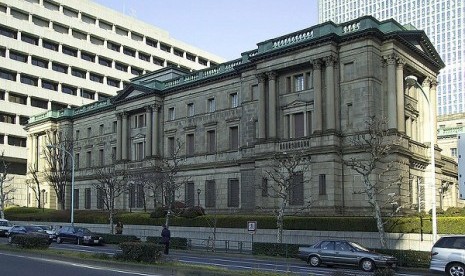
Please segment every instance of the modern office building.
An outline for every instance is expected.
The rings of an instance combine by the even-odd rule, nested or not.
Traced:
[[[31,116],[48,110],[53,111],[69,107],[76,107],[113,96],[127,85],[130,79],[165,67],[178,67],[188,72],[205,68],[223,62],[223,59],[170,37],[168,32],[160,29],[87,0],[1,0],[0,5],[0,151],[4,153],[10,163],[10,175],[14,175],[14,181],[19,185],[24,183],[26,172],[26,156],[27,138],[24,126]],[[19,197],[17,192],[16,198],[9,198],[9,204],[27,205],[26,199]]]
[[[337,23],[344,22],[365,15],[371,15],[380,20],[392,18],[402,24],[412,24],[416,29],[424,30],[447,66],[441,72],[438,78],[437,97],[437,115],[445,115],[465,112],[465,1],[459,0],[437,0],[433,1],[423,0],[319,0],[319,23],[330,20]]]
[[[54,150],[46,147],[51,141],[72,151],[66,158],[74,157],[75,182],[73,188],[68,181],[66,199],[69,205],[72,189],[75,209],[102,209],[102,192],[95,185],[102,169],[111,168],[115,178],[117,172],[140,176],[154,174],[154,164],[175,162],[169,158],[176,152],[182,161],[177,169],[175,198],[189,206],[200,205],[210,212],[270,212],[280,203],[273,192],[279,182],[266,173],[273,167],[275,155],[302,157],[293,171],[287,198],[291,213],[303,210],[311,214],[340,215],[372,215],[370,204],[363,192],[363,177],[349,166],[350,160],[367,161],[367,149],[355,146],[354,141],[367,133],[366,121],[374,116],[380,121],[387,117],[386,138],[395,148],[388,156],[389,162],[379,165],[377,173],[384,171],[386,164],[395,164],[394,171],[388,170],[396,180],[379,182],[379,199],[383,204],[383,211],[390,212],[393,206],[401,206],[403,210],[430,210],[432,205],[424,205],[434,197],[430,189],[422,191],[435,163],[434,187],[457,182],[457,166],[453,159],[442,156],[440,150],[435,150],[433,163],[429,153],[435,138],[428,134],[435,121],[428,109],[429,105],[418,87],[405,81],[406,76],[415,76],[429,96],[436,93],[436,79],[444,63],[423,31],[406,29],[394,20],[379,21],[369,16],[340,24],[329,22],[258,43],[258,48],[243,53],[240,58],[209,68],[189,73],[178,68],[164,68],[135,78],[114,97],[80,107],[48,112],[31,118],[26,128],[31,141],[28,161],[43,172],[48,170],[43,153]],[[132,188],[117,199],[117,209],[141,209],[146,201],[149,209],[162,203],[163,190],[150,191],[135,177]],[[443,207],[458,206],[456,185],[452,184],[441,202]],[[58,200],[49,192],[46,207],[56,208]],[[42,179],[43,188],[50,191],[50,181]],[[155,182],[156,177],[146,177]]]

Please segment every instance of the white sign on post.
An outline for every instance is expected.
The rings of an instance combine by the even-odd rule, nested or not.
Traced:
[[[255,221],[248,221],[247,224],[247,229],[250,235],[251,234],[255,234],[255,233],[257,229],[257,222]]]

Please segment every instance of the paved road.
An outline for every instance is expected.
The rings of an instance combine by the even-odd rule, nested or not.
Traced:
[[[317,276],[324,275],[330,275],[337,271],[344,272],[345,276],[358,275],[356,276],[373,275],[373,273],[364,273],[356,268],[348,267],[340,267],[330,268],[324,267],[315,268],[311,267],[304,262],[297,259],[275,258],[271,258],[258,256],[239,254],[232,254],[214,253],[203,250],[199,251],[171,250],[170,255],[165,258],[171,261],[177,261],[188,264],[203,265],[214,266],[231,270],[253,270],[266,271],[280,273],[290,272],[296,275],[313,275]],[[59,244],[53,243],[50,247],[56,249],[93,253],[103,253],[112,255],[119,251],[118,247],[113,245],[97,246],[86,246],[71,244]],[[425,275],[426,271],[411,271],[400,269],[396,275],[403,276],[420,276]],[[0,239],[0,243],[6,243],[6,239]],[[12,275],[23,275],[21,274],[9,274]]]

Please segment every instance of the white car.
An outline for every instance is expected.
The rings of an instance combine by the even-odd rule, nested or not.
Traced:
[[[8,231],[12,228],[13,225],[7,220],[5,219],[0,219],[0,236],[7,236]]]

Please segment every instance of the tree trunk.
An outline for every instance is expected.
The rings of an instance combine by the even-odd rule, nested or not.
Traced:
[[[286,202],[287,201],[283,200],[280,208],[278,211],[277,220],[277,243],[282,243],[283,229],[284,211],[286,207]]]
[[[385,234],[384,225],[383,221],[380,207],[375,194],[374,188],[366,177],[365,180],[365,186],[367,189],[367,193],[369,200],[370,205],[374,208],[374,218],[376,219],[376,223],[379,235],[381,246],[383,248],[387,248],[387,244]]]

